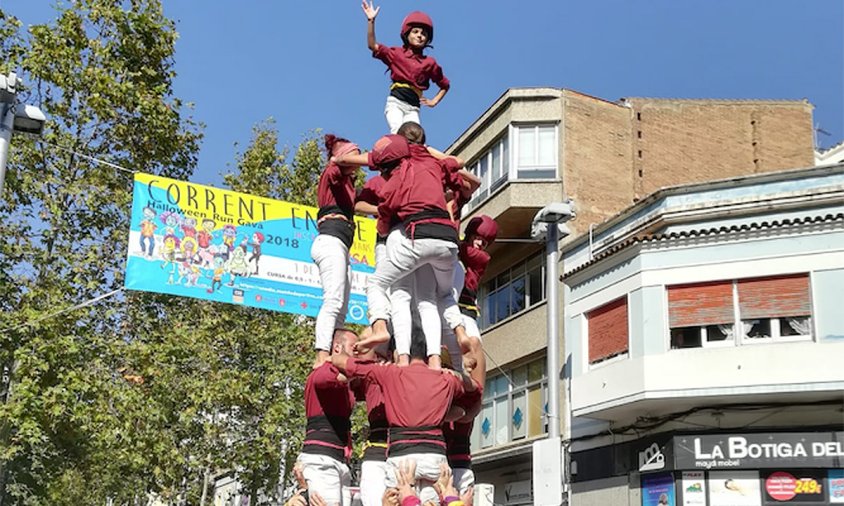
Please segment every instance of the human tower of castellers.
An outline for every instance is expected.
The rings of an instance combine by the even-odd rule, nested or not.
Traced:
[[[363,506],[438,504],[449,506],[471,504],[474,481],[469,441],[474,419],[480,410],[486,368],[477,321],[476,295],[479,281],[490,259],[485,250],[497,235],[497,223],[487,216],[475,217],[466,224],[463,240],[459,240],[459,213],[481,182],[463,168],[463,161],[427,146],[419,117],[420,105],[435,106],[449,90],[449,82],[435,59],[424,54],[434,35],[432,20],[423,12],[412,12],[401,23],[401,47],[389,47],[376,42],[374,25],[379,9],[364,0],[362,7],[368,21],[368,44],[373,56],[387,64],[392,81],[384,112],[392,134],[381,137],[365,155],[352,141],[326,134],[325,145],[330,158],[318,184],[318,229],[311,253],[319,271],[325,297],[315,325],[315,362],[305,384],[306,434],[295,470],[302,488],[287,504],[349,505],[351,438],[350,416],[356,401],[365,402],[370,425],[358,483]],[[376,268],[366,284],[370,324],[360,335],[343,327],[351,288],[349,250],[354,237],[354,213],[377,216]],[[354,174],[361,165],[378,172],[358,192],[354,186]],[[422,96],[432,80],[440,90],[431,100]]]

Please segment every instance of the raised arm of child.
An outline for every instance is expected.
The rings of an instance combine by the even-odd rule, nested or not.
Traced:
[[[378,46],[375,35],[375,20],[380,9],[380,7],[374,7],[372,0],[367,4],[367,0],[363,0],[362,4],[362,8],[367,18],[368,23],[367,34],[367,42],[369,50],[374,52]]]
[[[369,164],[369,160],[367,154],[362,153],[358,153],[350,152],[352,153],[343,154],[336,157],[332,157],[331,161],[335,163],[340,166],[360,166]]]
[[[481,184],[481,180],[476,176],[470,172],[464,169],[458,170],[458,174],[463,181],[464,189],[468,194],[470,197],[472,193],[479,188]]]
[[[431,146],[425,146],[429,154],[435,158],[439,160],[443,160],[447,158],[453,158],[457,164],[461,167],[465,166],[465,162],[461,158],[451,155],[447,155],[444,153]]]

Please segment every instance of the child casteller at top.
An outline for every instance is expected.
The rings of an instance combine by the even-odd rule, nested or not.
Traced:
[[[444,75],[442,69],[433,57],[424,55],[424,50],[433,40],[433,23],[430,17],[423,12],[417,11],[408,14],[403,21],[400,35],[403,42],[402,47],[390,47],[377,43],[375,36],[375,20],[380,8],[373,5],[372,1],[363,0],[362,7],[368,21],[367,42],[374,58],[382,60],[388,67],[392,81],[385,108],[385,114],[391,133],[395,135],[401,125],[409,121],[420,123],[419,111],[422,104],[433,108],[442,100],[450,86],[450,82]],[[429,81],[433,81],[439,88],[438,92],[431,100],[424,97],[423,92],[429,88]]]

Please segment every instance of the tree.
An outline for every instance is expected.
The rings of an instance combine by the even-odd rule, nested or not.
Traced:
[[[131,445],[150,434],[133,432],[133,423],[148,415],[144,401],[119,372],[126,343],[122,305],[133,305],[132,298],[115,297],[112,301],[41,320],[46,315],[121,287],[132,177],[124,173],[101,167],[74,152],[100,157],[129,168],[185,179],[192,173],[201,136],[198,125],[185,114],[185,105],[173,95],[175,28],[163,15],[159,0],[134,0],[129,3],[100,0],[75,0],[59,7],[56,20],[48,25],[36,25],[21,35],[18,21],[5,11],[0,14],[0,31],[6,62],[1,70],[20,69],[29,88],[21,98],[40,107],[50,118],[41,145],[19,139],[12,143],[8,177],[0,214],[0,231],[6,239],[0,243],[0,364],[4,372],[4,401],[0,408],[0,503],[55,504],[87,502],[88,496],[125,498],[124,490],[144,490],[154,470],[130,473],[144,467],[143,443],[137,449]]]
[[[213,471],[234,471],[254,501],[272,498],[286,479],[304,433],[303,385],[310,366],[313,326],[308,318],[142,292],[118,293],[95,305],[77,305],[122,287],[132,183],[130,174],[97,165],[79,153],[105,159],[127,168],[186,180],[193,174],[201,129],[186,113],[186,105],[173,94],[175,28],[163,15],[159,0],[74,0],[58,8],[56,21],[19,33],[20,22],[0,10],[0,46],[9,59],[7,68],[21,69],[30,88],[21,98],[42,108],[49,118],[44,144],[15,140],[0,212],[0,354],[0,500],[0,504],[85,504],[113,500],[115,504],[136,504],[150,492],[167,501],[198,504]],[[313,205],[318,178],[324,163],[316,132],[309,133],[293,152],[278,148],[278,136],[271,121],[256,125],[250,146],[236,156],[235,169],[224,177],[227,185],[239,191]]]

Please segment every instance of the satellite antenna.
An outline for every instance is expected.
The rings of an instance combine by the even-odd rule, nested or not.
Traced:
[[[831,133],[821,128],[820,123],[816,123],[813,130],[814,134],[814,146],[816,150],[821,148],[820,147],[818,139],[818,134],[822,134],[827,136],[831,136]]]

